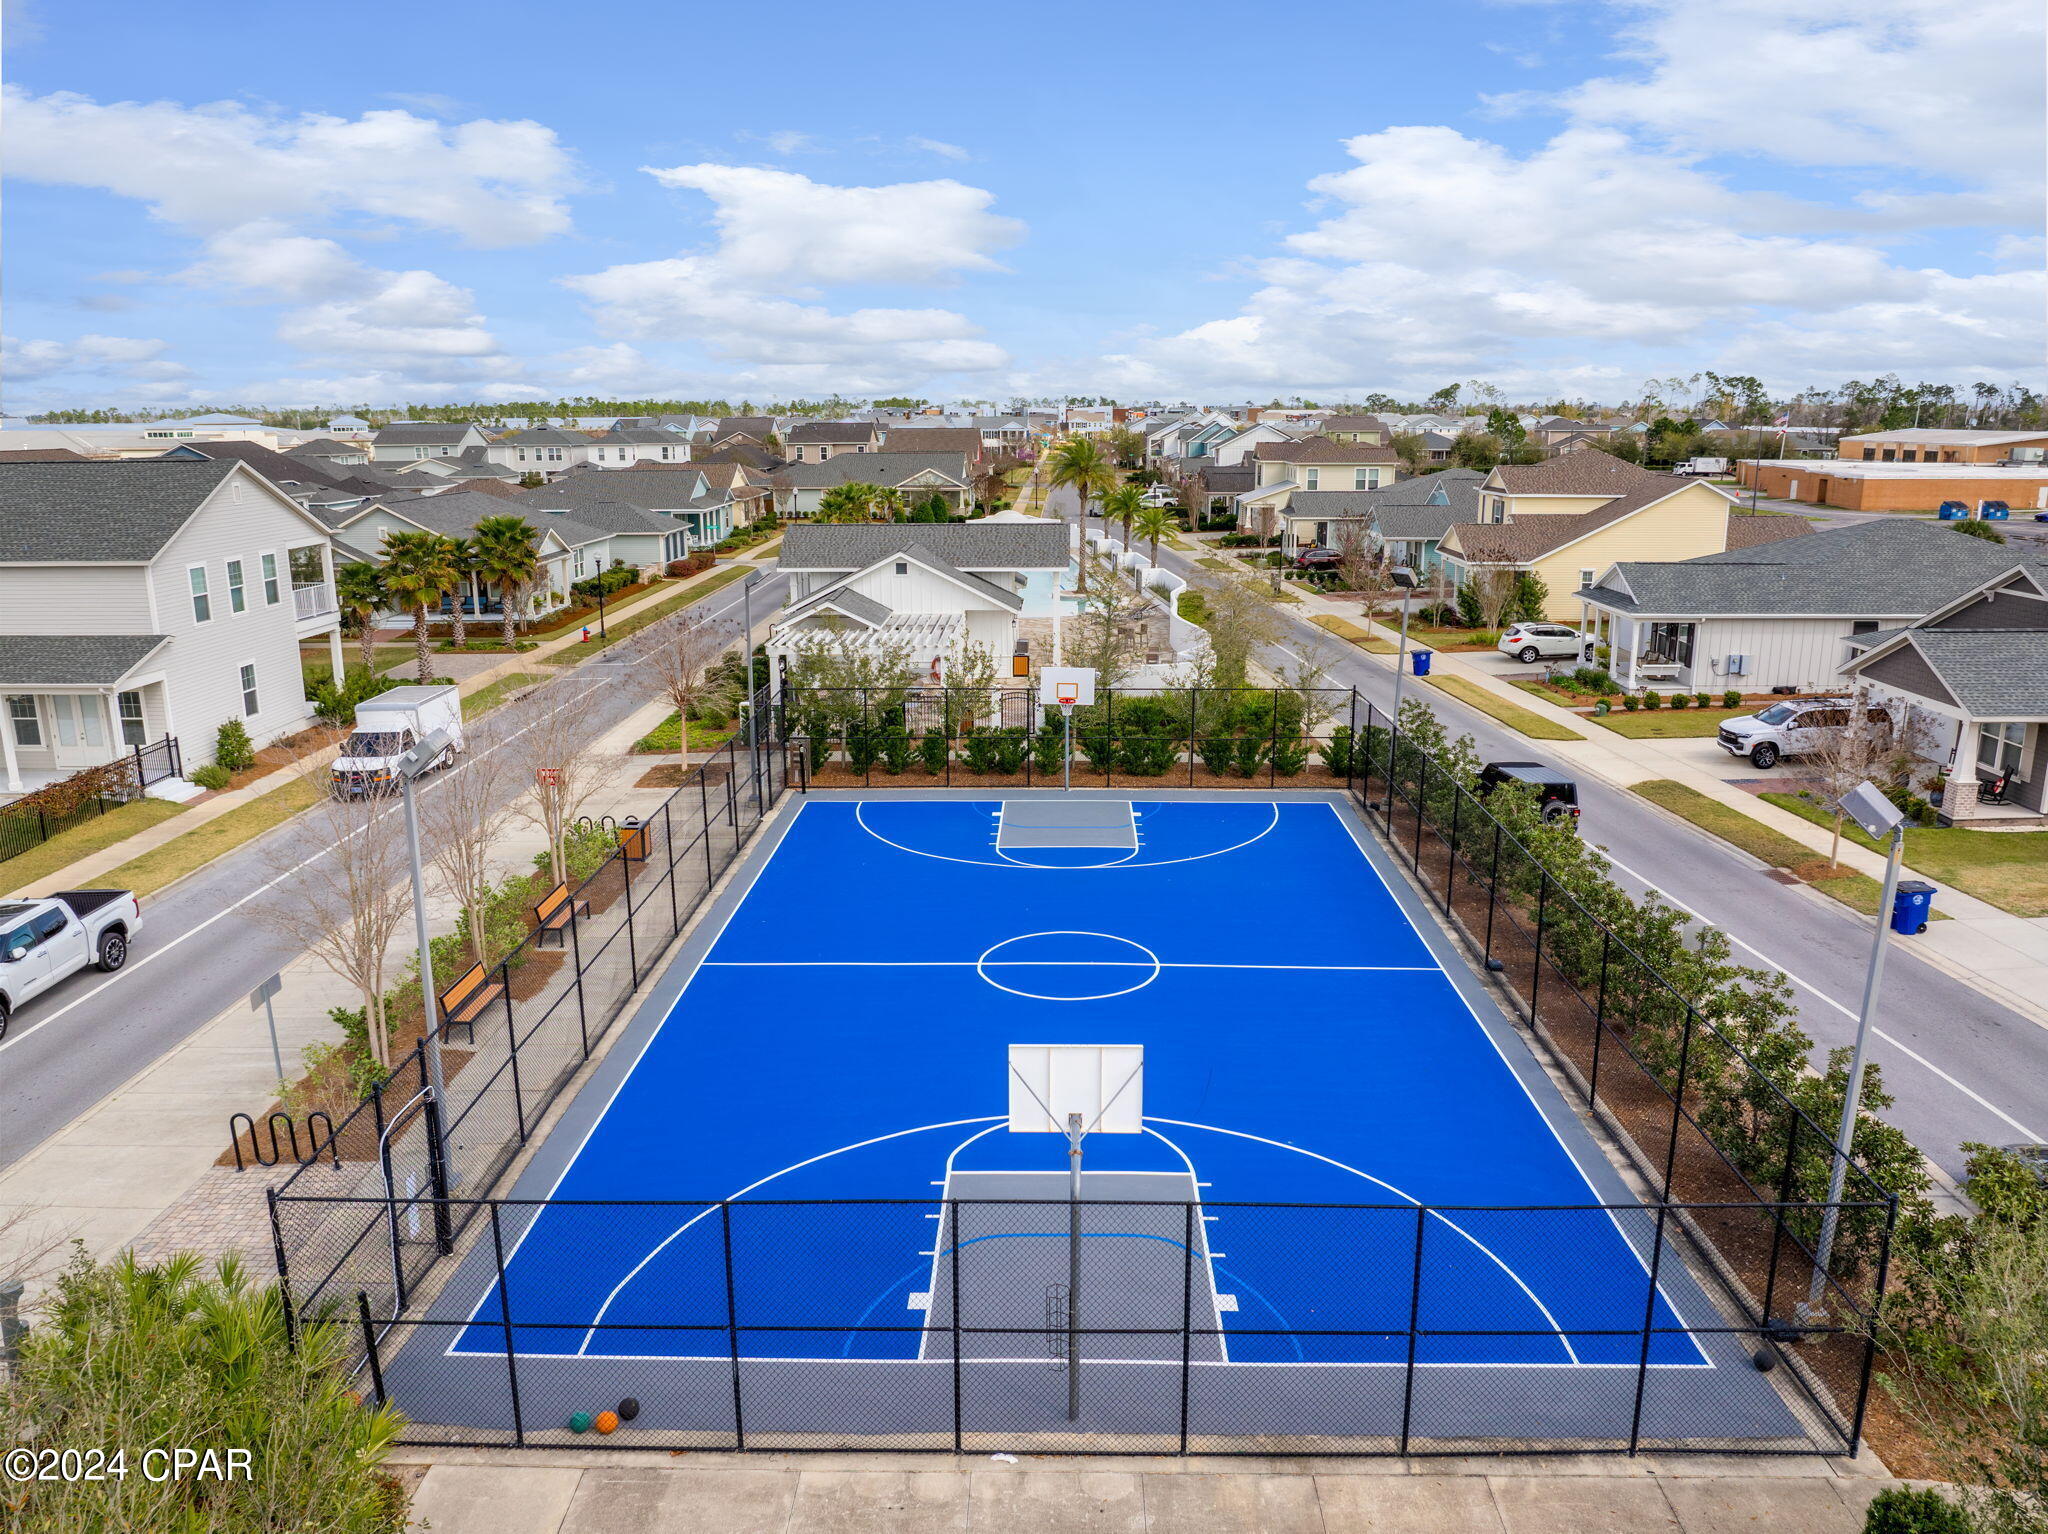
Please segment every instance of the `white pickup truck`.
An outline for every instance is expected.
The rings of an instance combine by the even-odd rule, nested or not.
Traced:
[[[0,1038],[5,1036],[10,1016],[30,1000],[90,964],[105,972],[117,971],[125,964],[132,938],[141,928],[139,900],[127,890],[79,890],[0,902]]]

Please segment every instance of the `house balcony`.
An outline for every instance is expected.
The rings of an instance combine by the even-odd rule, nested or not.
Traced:
[[[324,582],[313,585],[294,586],[292,590],[295,618],[302,632],[322,630],[338,618],[338,607],[333,586]]]

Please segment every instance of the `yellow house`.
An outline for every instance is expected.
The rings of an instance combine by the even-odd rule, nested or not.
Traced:
[[[1601,571],[1621,561],[1682,561],[1810,532],[1804,518],[1738,516],[1731,497],[1705,481],[1651,472],[1601,451],[1589,450],[1530,465],[1500,465],[1480,484],[1478,520],[1451,524],[1439,547],[1451,581],[1461,583],[1477,570],[1500,569],[1534,574],[1548,588],[1544,617],[1567,622],[1579,616],[1578,590],[1594,586]]]

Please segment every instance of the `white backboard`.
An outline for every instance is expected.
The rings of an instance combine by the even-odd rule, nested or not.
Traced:
[[[1142,1133],[1143,1045],[1021,1045],[1009,1046],[1009,1131],[1014,1132],[1067,1132],[1069,1114],[1080,1114],[1084,1129],[1092,1133]]]
[[[1095,668],[1049,666],[1040,668],[1042,706],[1057,706],[1061,701],[1061,683],[1074,688],[1073,702],[1080,706],[1089,706],[1095,702],[1096,672]]]

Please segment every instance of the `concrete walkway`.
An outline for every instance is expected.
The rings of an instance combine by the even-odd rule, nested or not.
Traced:
[[[1435,651],[1432,664],[1435,674],[1463,679],[1504,700],[1585,735],[1585,741],[1541,741],[1540,747],[1561,761],[1621,788],[1653,779],[1670,779],[1739,811],[1824,856],[1830,848],[1830,831],[1766,802],[1728,779],[1761,776],[1708,741],[1692,739],[1645,740],[1622,736],[1569,709],[1511,685],[1509,676],[1540,676],[1541,668],[1521,667],[1496,654]],[[2018,917],[1910,868],[1907,875],[1936,883],[1935,907],[1951,916],[1914,940],[1914,952],[1953,977],[2043,1026],[2048,1026],[2048,918]],[[1294,585],[1301,604],[1290,612],[1303,617],[1336,616],[1393,642],[1399,627],[1366,623],[1357,600],[1332,600]],[[1844,840],[1839,858],[1844,866],[1879,880],[1884,874],[1883,856]],[[1432,698],[1432,689],[1417,683],[1409,695]],[[1393,656],[1375,657],[1391,668]]]
[[[71,889],[90,887],[110,871],[297,780],[300,768],[295,764],[270,772],[236,789],[216,794],[194,807],[79,860],[47,876],[32,881],[38,888]],[[546,657],[578,646],[581,630],[572,628],[561,636],[538,644],[534,650],[494,659],[487,656],[443,656],[436,659],[481,664],[464,666],[457,684],[464,698],[473,695],[504,676],[529,670]],[[670,581],[607,613],[610,620],[629,617],[642,609],[693,588],[731,565],[732,560],[687,581]],[[307,758],[315,766],[333,757],[333,747]],[[0,884],[6,883],[5,865],[0,863]],[[0,896],[19,892],[12,888],[0,888]]]
[[[1381,1534],[1635,1534],[1639,1531],[1726,1534],[1769,1528],[1773,1534],[1854,1534],[1870,1498],[1890,1483],[1878,1468],[1813,1461],[1564,1459],[1330,1460],[1029,1459],[1012,1466],[981,1457],[652,1455],[441,1450],[419,1452],[414,1462],[432,1463],[412,1500],[412,1526],[444,1534],[940,1534]]]

